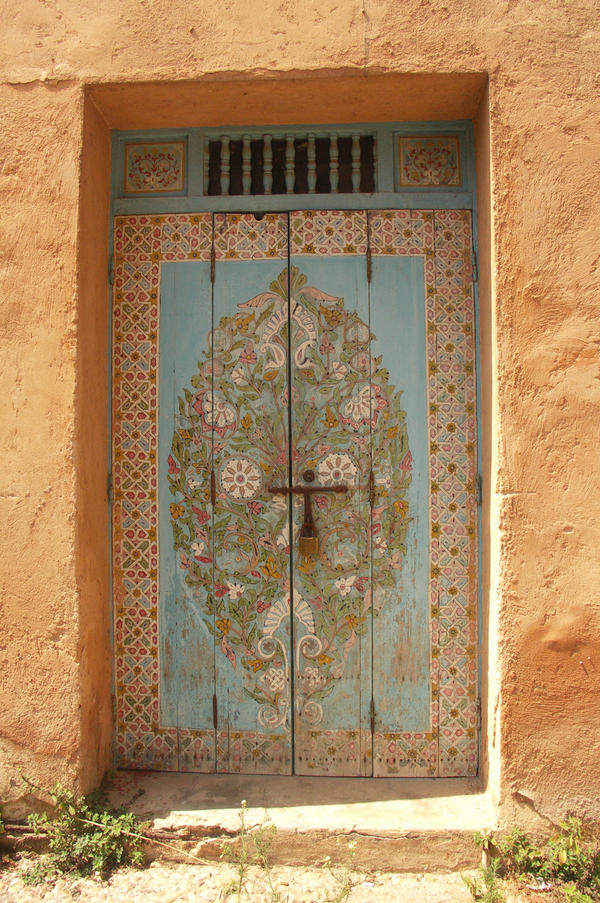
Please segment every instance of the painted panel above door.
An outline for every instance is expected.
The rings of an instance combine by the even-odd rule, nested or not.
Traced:
[[[474,342],[469,211],[367,211],[275,214],[192,214],[118,217],[115,224],[113,467],[115,502],[113,510],[118,761],[131,767],[233,772],[376,775],[475,774],[477,766],[476,701],[477,524]],[[306,486],[311,485],[315,545],[309,555],[301,553],[298,536],[307,530]]]
[[[471,121],[281,125],[114,132],[112,142],[112,211],[114,215],[153,213],[216,211],[270,212],[310,208],[379,209],[386,207],[452,209],[474,209],[475,189],[473,131]]]

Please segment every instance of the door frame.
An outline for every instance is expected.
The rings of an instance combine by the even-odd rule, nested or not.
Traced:
[[[470,123],[450,124],[434,124],[430,123],[404,124],[385,126],[386,135],[394,138],[401,132],[407,134],[446,134],[460,128],[466,150],[463,159],[463,169],[470,173],[465,189],[451,192],[441,189],[393,192],[393,203],[388,191],[367,196],[358,194],[341,196],[274,197],[210,199],[190,194],[183,196],[129,198],[119,197],[119,177],[116,173],[123,144],[133,138],[146,141],[170,138],[182,134],[173,130],[149,133],[125,133],[115,135],[113,142],[117,149],[113,171],[114,196],[112,206],[114,216],[143,217],[153,211],[149,219],[164,219],[175,209],[183,212],[207,209],[237,209],[242,212],[284,209],[338,209],[343,206],[352,209],[469,209],[473,217],[473,265],[476,270],[476,218],[474,174],[470,136]],[[477,283],[474,279],[476,380],[478,389],[479,373],[477,338]],[[111,269],[114,281],[119,282],[118,268],[121,264],[119,250],[115,245],[111,257]],[[481,647],[480,639],[481,623],[481,582],[478,583],[478,651]],[[199,139],[192,132],[203,132],[207,130],[191,130],[187,137],[189,148]],[[478,433],[477,450],[477,475],[480,471],[481,441]],[[478,516],[478,555],[481,556],[481,518]],[[191,175],[187,187],[193,190],[194,184]],[[479,411],[477,407],[477,429],[479,430]],[[123,676],[115,674],[116,682]],[[478,672],[481,666],[478,652]],[[163,750],[168,759],[169,749]],[[480,504],[480,491],[476,500]],[[241,134],[248,130],[236,130]],[[411,774],[420,774],[413,770]]]

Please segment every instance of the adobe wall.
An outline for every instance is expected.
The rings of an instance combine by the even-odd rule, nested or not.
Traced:
[[[106,494],[106,256],[109,129],[222,124],[447,118],[475,118],[480,194],[483,443],[485,472],[484,625],[491,641],[484,643],[485,775],[498,790],[504,819],[524,819],[534,810],[554,819],[571,808],[600,818],[600,774],[596,765],[600,717],[599,470],[598,453],[600,258],[598,250],[600,147],[597,5],[593,0],[483,0],[479,4],[445,0],[293,0],[205,1],[198,10],[183,0],[111,0],[95,5],[62,0],[49,4],[14,0],[5,5],[0,65],[2,128],[0,132],[0,262],[3,363],[0,607],[0,800],[17,800],[23,791],[11,782],[18,767],[45,785],[58,778],[89,789],[110,763],[110,663]]]

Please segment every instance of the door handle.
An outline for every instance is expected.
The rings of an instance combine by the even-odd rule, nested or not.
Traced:
[[[299,536],[299,551],[306,555],[314,555],[318,553],[319,545],[318,536],[312,515],[311,497],[312,493],[334,493],[339,494],[347,492],[348,488],[345,483],[332,486],[312,485],[294,485],[287,487],[269,486],[268,491],[273,494],[289,495],[294,494],[302,495],[304,500],[304,511],[303,522]]]

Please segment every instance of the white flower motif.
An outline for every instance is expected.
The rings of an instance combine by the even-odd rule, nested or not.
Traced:
[[[276,543],[279,548],[286,548],[289,544],[289,525],[287,525],[282,532],[280,532],[276,539]]]
[[[289,544],[289,525],[286,525],[276,538],[276,543],[279,548],[286,548]],[[301,525],[297,523],[293,523],[293,533],[295,539],[300,531]]]
[[[382,552],[386,551],[388,546],[386,540],[379,534],[375,539],[374,544],[376,549]]]
[[[344,417],[357,429],[364,422],[369,422],[377,408],[377,397],[374,388],[368,385],[364,385],[358,392],[355,392],[345,404],[343,410]]]
[[[245,374],[244,369],[240,364],[232,370],[231,375],[232,380],[238,385],[242,385],[246,383],[247,379]]]
[[[336,580],[335,584],[339,591],[342,597],[346,596],[351,590],[354,583],[356,579],[356,575],[353,575],[349,577],[341,577]]]
[[[193,492],[195,491],[202,485],[200,481],[193,479],[189,478],[191,479],[188,479],[188,485],[191,491]]]
[[[345,454],[331,453],[322,461],[318,464],[318,471],[320,480],[323,485],[332,485],[340,483],[353,483],[357,472],[357,468],[349,455]]]
[[[231,426],[236,420],[236,412],[234,407],[226,402],[213,399],[207,394],[203,397],[202,404],[202,409],[207,424],[221,430]]]
[[[232,601],[239,599],[243,594],[245,587],[244,585],[226,581],[229,589],[228,593],[229,597]]]
[[[339,361],[335,361],[332,366],[332,374],[336,379],[341,380],[344,376],[348,369],[346,365]]]
[[[287,511],[288,504],[286,496],[281,495],[274,495],[272,501],[272,507],[276,509],[276,510]]]
[[[191,543],[191,549],[195,557],[201,556],[206,547],[205,543],[201,541]]]
[[[274,668],[270,668],[263,673],[261,680],[273,693],[285,689],[287,682],[286,672],[282,669]]]
[[[236,499],[251,499],[257,494],[261,485],[261,473],[259,467],[249,459],[241,456],[229,458],[222,467],[220,478],[223,489],[231,496]]]

